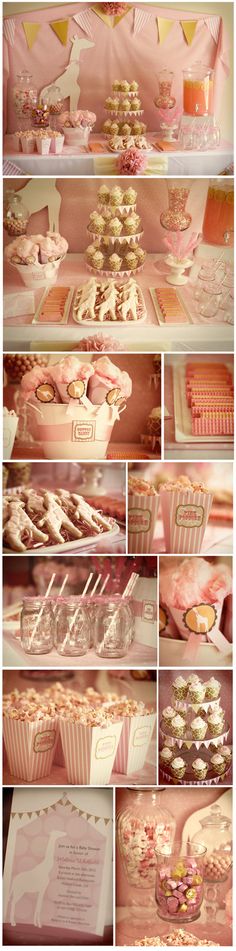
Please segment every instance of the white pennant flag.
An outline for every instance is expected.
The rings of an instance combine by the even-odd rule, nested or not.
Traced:
[[[141,32],[141,31],[151,19],[152,15],[151,13],[137,8],[134,9],[133,34],[136,35]]]
[[[91,24],[91,12],[88,10],[84,10],[74,15],[73,18],[80,27],[82,30],[84,32],[92,38],[93,38],[93,36]]]
[[[214,40],[217,46],[218,43],[220,27],[220,20],[221,20],[220,16],[215,16],[209,17],[209,16],[204,19],[204,23],[207,25]]]
[[[14,19],[10,18],[5,18],[3,24],[3,31],[5,39],[9,42],[10,46],[13,47],[14,46],[15,28],[15,23]]]

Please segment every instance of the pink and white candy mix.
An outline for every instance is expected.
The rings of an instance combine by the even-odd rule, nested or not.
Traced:
[[[85,110],[79,110],[71,112],[67,111],[61,114],[59,120],[60,126],[64,127],[73,128],[92,128],[96,121],[96,115],[92,112]]]
[[[160,850],[166,854],[170,852],[172,843],[173,831],[170,825],[162,823],[151,816],[147,815],[145,818],[131,817],[120,828],[120,848],[121,854],[124,860],[129,881],[135,885],[141,886],[153,885],[155,881],[156,867],[156,862],[155,849]]]
[[[181,921],[185,915],[198,913],[203,897],[203,879],[202,870],[197,860],[189,856],[185,856],[182,860],[181,856],[178,861],[174,863],[170,861],[169,866],[165,863],[159,865],[157,873],[156,892],[157,902],[164,916],[179,917]]]
[[[68,243],[66,239],[62,237],[59,233],[47,231],[46,236],[40,234],[34,235],[25,235],[18,237],[12,242],[6,246],[4,253],[6,259],[9,263],[21,265],[42,264],[57,260],[64,256],[68,249]]]

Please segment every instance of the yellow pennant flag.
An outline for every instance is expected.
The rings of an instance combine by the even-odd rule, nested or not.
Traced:
[[[191,44],[195,35],[197,24],[197,20],[193,21],[180,21],[181,26],[184,34],[185,39],[188,45],[192,45]]]
[[[113,27],[114,25],[114,27],[119,24],[119,23],[123,18],[132,8],[132,6],[131,5],[127,5],[125,10],[121,14],[114,17]]]
[[[111,28],[113,25],[113,18],[103,12],[100,4],[96,4],[92,6],[92,10],[107,26]]]
[[[27,43],[28,49],[31,50],[37,37],[38,32],[41,28],[41,24],[37,23],[29,22],[22,22],[23,27]]]
[[[157,20],[159,39],[160,44],[164,42],[170,31],[173,25],[174,20],[170,19],[162,18],[158,17]]]
[[[69,18],[57,21],[52,21],[50,22],[50,26],[57,36],[61,43],[64,47],[67,43],[68,32],[69,24]]]

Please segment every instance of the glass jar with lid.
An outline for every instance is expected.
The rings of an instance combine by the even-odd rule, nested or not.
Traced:
[[[173,108],[176,103],[176,99],[172,96],[171,92],[173,80],[173,72],[165,67],[158,73],[158,81],[159,93],[157,97],[154,101],[157,108],[168,109]]]
[[[25,653],[38,654],[43,654],[48,653],[53,649],[54,635],[54,621],[51,600],[41,597],[36,597],[28,596],[23,599],[23,605],[21,615],[21,644]]]
[[[117,840],[123,868],[127,882],[127,902],[134,907],[136,917],[143,917],[153,912],[156,916],[155,891],[156,869],[157,865],[156,854],[156,848],[165,855],[170,855],[174,839],[176,823],[174,818],[170,812],[162,806],[162,791],[153,789],[127,789],[128,802],[126,808],[117,815]]]
[[[3,225],[8,234],[12,237],[16,237],[25,234],[27,229],[27,225],[29,220],[29,212],[22,199],[21,195],[8,188],[5,195],[3,207]]]
[[[62,110],[63,106],[63,98],[61,92],[60,87],[55,84],[51,84],[45,92],[41,97],[41,100],[44,105],[46,105],[49,113],[50,120],[50,124],[52,128],[56,128],[57,123],[57,119]]]
[[[31,74],[26,70],[22,70],[17,75],[16,82],[13,88],[13,101],[15,113],[18,121],[17,122],[19,129],[24,129],[28,128],[30,124],[31,112],[33,107],[36,103],[38,94]]]
[[[113,658],[117,658],[125,656],[132,640],[133,634],[133,628],[131,598],[122,598],[121,595],[112,595],[102,596],[97,600],[95,616],[95,623],[94,640],[96,653],[100,656]]]
[[[200,843],[204,845],[206,849],[203,866],[204,868],[204,881],[211,883],[220,883],[227,879],[232,863],[232,826],[231,819],[223,813],[220,805],[217,803],[212,805],[203,817],[199,820],[201,828],[193,835],[192,843]]]
[[[209,185],[205,209],[203,224],[203,240],[209,244],[233,247],[234,241],[234,191],[232,182],[224,178],[222,181],[218,179],[211,180]]]
[[[55,647],[59,654],[70,656],[76,656],[85,654],[89,648],[89,626],[84,599],[80,597],[74,598],[70,597],[60,599],[60,606],[56,615],[55,638]]]
[[[212,69],[201,63],[195,63],[193,66],[183,70],[183,106],[185,115],[196,116],[206,116],[213,115],[214,109],[213,103],[214,85],[214,73]]]

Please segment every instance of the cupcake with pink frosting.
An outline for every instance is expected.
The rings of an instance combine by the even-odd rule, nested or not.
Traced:
[[[120,399],[126,400],[131,396],[132,390],[132,382],[129,375],[126,371],[122,371],[112,363],[108,357],[104,356],[93,362],[93,367],[94,373],[89,383],[88,394],[92,403],[97,404],[101,404],[106,400],[110,406]]]
[[[75,355],[71,355],[66,357],[58,363],[52,366],[50,371],[52,380],[56,387],[63,403],[68,403],[72,400],[78,405],[82,396],[86,395],[88,382],[94,373],[94,368],[92,363],[84,363]]]

